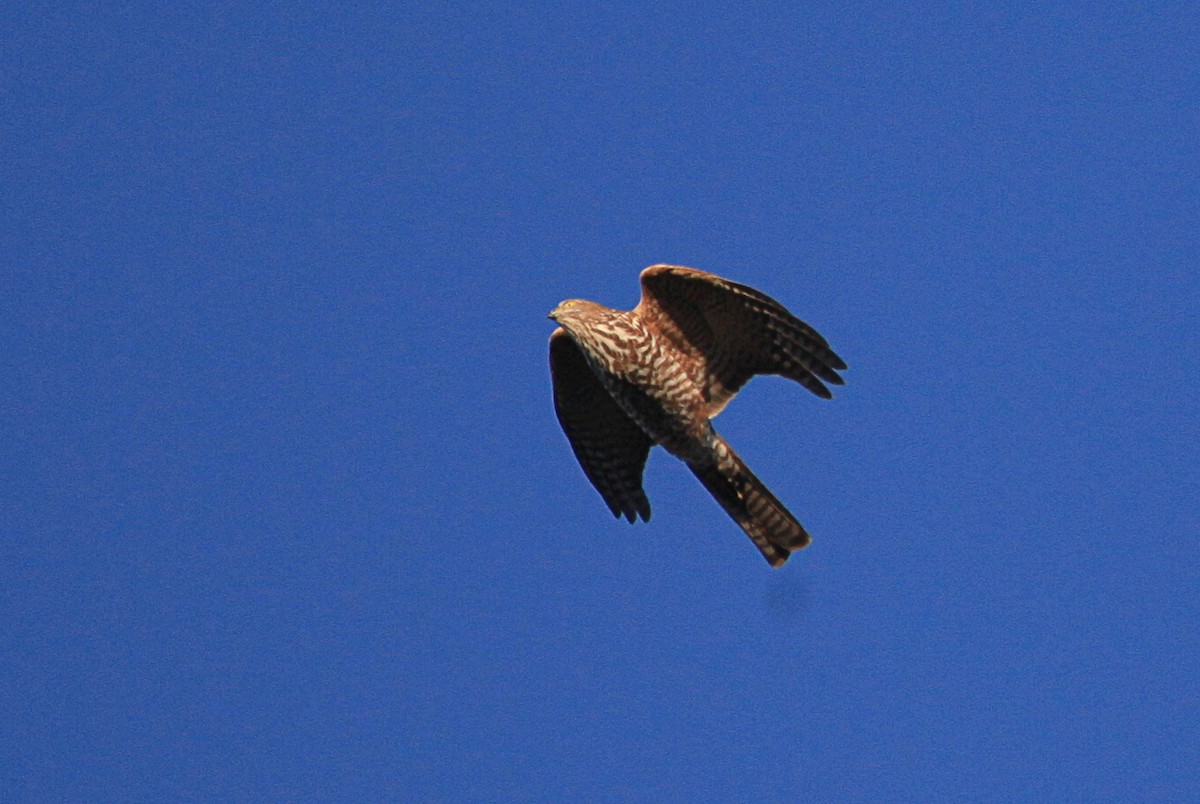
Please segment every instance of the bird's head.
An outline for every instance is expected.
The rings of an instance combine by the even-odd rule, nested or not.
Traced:
[[[570,299],[562,302],[549,313],[547,317],[565,326],[583,316],[587,315],[588,311],[596,309],[600,305],[581,299]]]

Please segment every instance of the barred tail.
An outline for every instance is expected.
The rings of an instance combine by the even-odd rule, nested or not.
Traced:
[[[688,465],[692,472],[732,518],[747,534],[772,566],[779,567],[785,563],[791,552],[806,547],[812,539],[795,518],[751,471],[723,438],[717,436],[717,463],[704,466]]]

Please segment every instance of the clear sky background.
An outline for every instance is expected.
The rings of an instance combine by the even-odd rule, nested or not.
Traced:
[[[0,791],[5,801],[669,799],[1169,799],[1200,795],[1200,18],[1194,3],[893,4],[270,4],[6,4],[0,14],[0,455]],[[777,377],[753,380],[716,425],[815,536],[813,546],[773,571],[682,465],[656,449],[645,475],[655,517],[635,527],[613,519],[578,467],[553,415],[547,366],[548,310],[567,296],[632,307],[640,268],[660,261],[699,267],[763,289],[820,330],[851,366],[831,403]]]

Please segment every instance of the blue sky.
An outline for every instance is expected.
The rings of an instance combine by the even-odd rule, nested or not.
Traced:
[[[1200,366],[1200,12],[1188,4],[654,4],[404,4],[336,6],[268,4],[9,4],[0,14],[0,266],[2,491],[0,498],[0,789],[5,800],[925,800],[939,798],[1175,800],[1200,794],[1200,409],[1195,388]],[[814,536],[814,545],[774,572],[680,463],[656,450],[645,475],[655,517],[637,527],[613,519],[576,464],[550,406],[545,313],[568,296],[632,307],[640,268],[659,261],[695,266],[762,288],[819,329],[851,366],[830,403],[778,378],[755,379],[716,424]]]

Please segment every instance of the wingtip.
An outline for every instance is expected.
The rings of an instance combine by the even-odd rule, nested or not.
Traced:
[[[650,522],[651,511],[648,505],[639,505],[635,507],[631,507],[623,509],[615,505],[610,506],[610,510],[616,519],[624,519],[631,524],[635,524],[640,519],[645,522]]]

